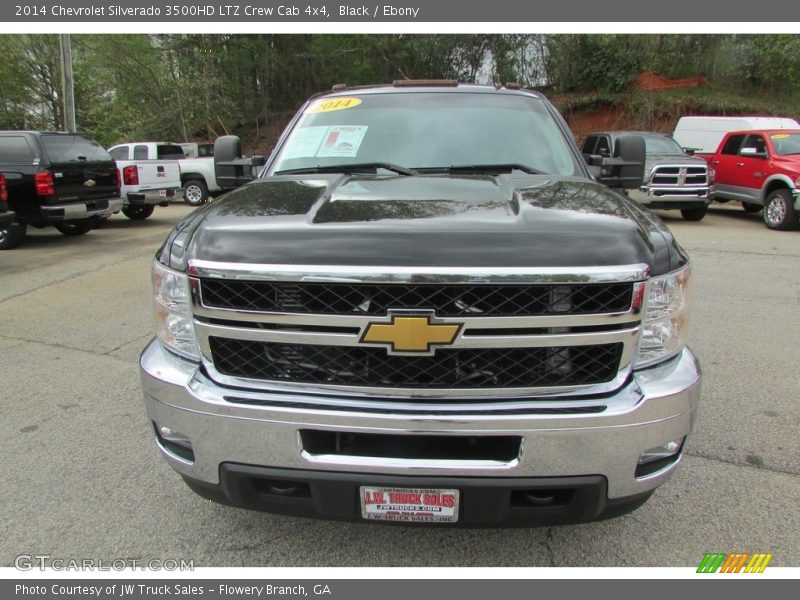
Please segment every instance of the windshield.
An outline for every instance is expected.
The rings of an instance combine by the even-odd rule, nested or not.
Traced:
[[[770,136],[776,155],[793,155],[800,154],[800,133],[785,134],[781,133],[779,134],[774,134]]]
[[[431,170],[480,165],[520,165],[537,172],[561,175],[578,174],[579,168],[564,135],[544,103],[536,98],[508,94],[486,93],[464,93],[408,92],[404,93],[368,94],[318,100],[308,106],[280,150],[271,169],[272,174],[299,169],[330,168],[352,164],[390,165],[394,169]]]
[[[656,136],[645,136],[646,150],[646,154],[684,154],[684,152],[680,145],[671,137],[663,135],[658,135]]]
[[[112,157],[100,144],[95,141],[80,135],[48,134],[40,136],[51,161],[55,163],[78,161],[113,161]]]

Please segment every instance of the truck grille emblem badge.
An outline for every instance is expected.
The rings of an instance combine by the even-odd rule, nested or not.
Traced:
[[[685,168],[680,168],[678,174],[678,184],[680,185],[684,185],[686,181],[687,173],[687,169]]]
[[[390,322],[369,322],[359,342],[363,343],[388,345],[387,351],[391,354],[400,353],[433,354],[436,346],[444,346],[453,344],[463,324],[435,322],[433,311],[416,311],[412,312],[396,311],[389,311]]]
[[[89,179],[85,181],[84,184],[87,187],[93,187],[96,185],[96,181],[93,180],[93,179]]]

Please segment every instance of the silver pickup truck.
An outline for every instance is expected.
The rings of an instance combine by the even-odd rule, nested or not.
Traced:
[[[644,137],[646,146],[645,179],[639,188],[625,190],[627,195],[633,200],[652,209],[680,210],[684,220],[699,221],[705,216],[708,205],[713,197],[714,185],[714,174],[703,159],[687,154],[669,134],[647,132],[610,131],[611,132],[596,132],[588,135],[582,147],[582,152],[585,156],[596,155],[603,157],[610,157],[618,137],[625,135],[637,134]]]

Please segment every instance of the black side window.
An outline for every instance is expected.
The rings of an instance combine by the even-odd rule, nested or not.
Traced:
[[[740,148],[745,137],[744,135],[734,135],[729,137],[724,146],[722,150],[722,154],[729,155],[734,155],[738,154]]]
[[[0,138],[0,162],[15,164],[33,164],[34,160],[34,154],[24,136],[4,136]]]
[[[133,160],[148,160],[148,149],[146,145],[134,145]]]
[[[180,160],[186,158],[183,149],[177,145],[162,144],[157,146],[157,159],[174,160]]]
[[[594,154],[594,148],[597,140],[597,136],[588,136],[585,141],[582,148],[581,152],[585,154]]]
[[[752,135],[748,137],[746,144],[745,143],[744,147],[751,148],[755,148],[757,153],[766,154],[767,150],[765,141],[763,137],[759,135]]]
[[[598,142],[595,153],[601,156],[606,157],[611,157],[611,147],[610,140],[608,136],[599,136]]]
[[[126,146],[120,146],[122,147],[115,148],[110,151],[111,156],[116,160],[128,160],[129,148]]]

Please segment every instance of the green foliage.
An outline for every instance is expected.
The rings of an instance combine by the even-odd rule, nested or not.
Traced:
[[[358,34],[248,35],[209,34],[125,35],[72,35],[77,126],[106,144],[139,139],[211,139],[227,131],[246,136],[253,131],[274,131],[308,97],[337,83],[356,85],[389,82],[399,79],[449,79],[484,82],[514,82],[555,91],[564,112],[612,104],[625,104],[627,112],[649,120],[681,111],[716,113],[747,112],[797,114],[800,92],[800,35],[547,35],[543,34],[373,35]],[[5,59],[0,66],[0,128],[63,128],[58,35],[0,35],[0,49]],[[632,78],[646,69],[671,78],[703,75],[713,83],[713,89],[676,91],[668,95],[629,93]]]

